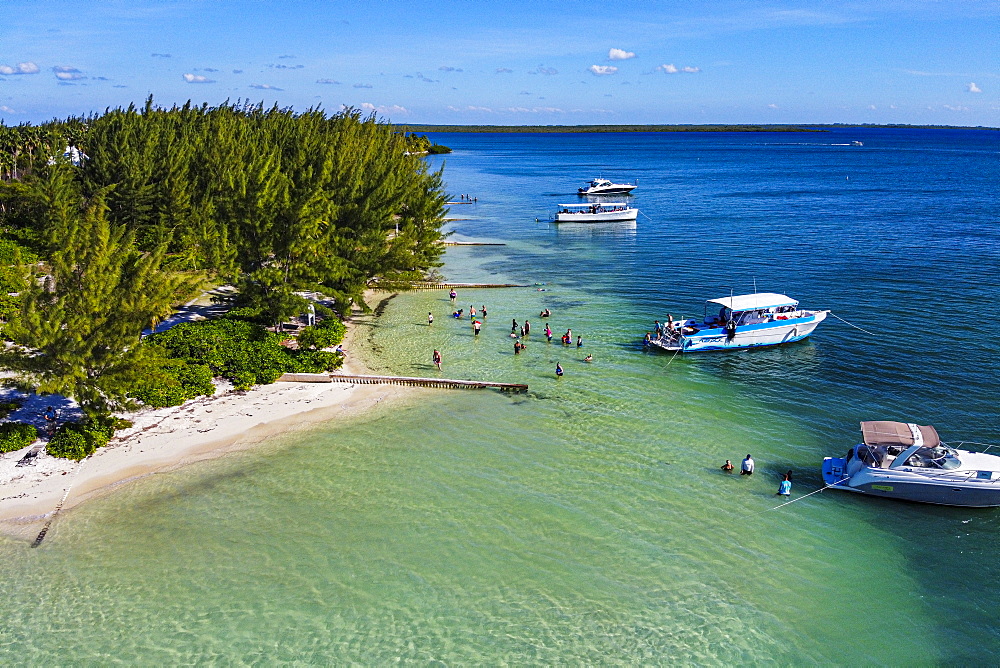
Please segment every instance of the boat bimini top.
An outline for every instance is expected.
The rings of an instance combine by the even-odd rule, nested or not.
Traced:
[[[861,423],[864,444],[876,461],[876,467],[894,469],[905,466],[952,469],[960,466],[960,461],[955,451],[942,443],[938,434],[934,427],[891,421],[867,421]]]
[[[784,306],[797,306],[799,302],[783,294],[772,293],[756,293],[752,294],[742,295],[706,300],[710,303],[718,304],[735,312],[765,309]]]
[[[563,204],[559,204],[556,206],[567,208],[577,208],[581,209],[597,207],[603,208],[620,207],[627,207],[630,205],[626,202],[585,202],[587,203]]]
[[[892,421],[865,421],[860,423],[864,442],[867,446],[896,446],[906,448],[916,445],[930,448],[937,447],[941,442],[936,429],[932,426],[919,426],[915,424]]]

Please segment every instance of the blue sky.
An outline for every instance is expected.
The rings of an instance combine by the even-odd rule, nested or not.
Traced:
[[[395,122],[460,124],[719,123],[895,123],[1000,126],[1000,2],[990,0],[825,2],[821,1],[596,2],[446,1],[422,3],[393,1],[133,0],[125,2],[7,1],[0,4],[0,117],[7,125],[82,114],[143,100],[151,93],[159,105],[246,99],[302,109],[316,105],[333,112],[345,105],[371,110]]]

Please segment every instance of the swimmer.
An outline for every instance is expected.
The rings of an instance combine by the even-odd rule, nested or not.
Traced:
[[[588,363],[593,361],[593,356],[592,354],[588,354],[584,359],[585,362],[589,362]]]
[[[432,355],[432,362],[437,368],[440,372],[442,361],[442,357],[439,351],[435,349]]]
[[[433,324],[434,318],[432,313],[430,311],[428,314],[428,324],[429,326]]]
[[[790,494],[792,483],[788,475],[785,475],[779,486],[779,490],[775,495],[790,496]]]
[[[563,369],[559,363],[557,363],[555,371],[557,377],[562,377],[564,372]]]
[[[730,460],[727,459],[725,463],[721,468],[721,470],[725,472],[730,473],[734,470],[734,467]]]

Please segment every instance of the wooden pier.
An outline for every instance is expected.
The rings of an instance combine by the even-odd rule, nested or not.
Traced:
[[[439,289],[460,288],[469,289],[492,288],[516,288],[533,287],[526,284],[500,284],[478,283],[442,283],[420,282],[415,282],[409,287],[412,289]]]
[[[518,393],[527,391],[529,387],[525,384],[503,383],[495,382],[432,378],[362,375],[328,374],[292,374],[288,373],[278,378],[278,382],[312,382],[325,383],[338,382],[360,384],[389,384],[450,389],[496,389],[501,391]]]

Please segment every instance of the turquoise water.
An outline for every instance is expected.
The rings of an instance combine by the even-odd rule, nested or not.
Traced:
[[[0,649],[17,662],[106,663],[368,663],[837,663],[992,663],[999,645],[995,596],[998,511],[937,508],[824,492],[774,511],[779,473],[794,471],[793,499],[820,488],[819,461],[853,444],[859,419],[903,419],[935,424],[946,439],[996,442],[996,314],[998,135],[984,131],[845,130],[819,135],[436,136],[457,150],[445,162],[450,191],[478,195],[478,204],[453,206],[456,238],[504,240],[508,246],[450,247],[444,272],[452,280],[545,283],[531,288],[459,291],[458,306],[487,304],[489,316],[478,340],[466,320],[452,320],[448,294],[436,291],[399,295],[369,331],[377,371],[435,376],[429,353],[441,349],[446,377],[526,382],[528,394],[426,391],[353,420],[285,436],[259,448],[142,481],[61,517],[39,550],[15,541],[0,542],[0,577],[7,595],[0,616]],[[655,318],[700,313],[703,299],[751,290],[782,291],[885,335],[877,340],[831,319],[807,342],[771,350],[684,357],[644,352],[638,342]],[[645,214],[634,227],[557,228],[540,221],[589,177],[640,178],[634,201]],[[754,478],[724,475],[717,467],[751,452],[758,462]],[[510,319],[533,324],[524,353],[513,356]],[[540,309],[551,308],[555,343],[545,343]],[[567,327],[585,338],[581,350],[557,344]],[[863,148],[834,146],[861,138]]]

